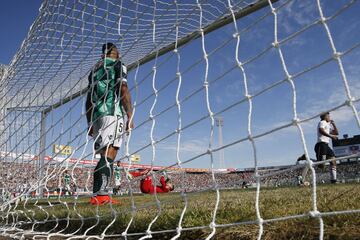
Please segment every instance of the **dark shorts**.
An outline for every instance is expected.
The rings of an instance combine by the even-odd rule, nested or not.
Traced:
[[[329,146],[327,143],[323,142],[317,142],[314,148],[316,155],[316,157],[317,161],[321,161],[326,159],[329,159],[335,157],[335,155],[333,151]],[[324,158],[323,156],[325,156],[325,159]]]

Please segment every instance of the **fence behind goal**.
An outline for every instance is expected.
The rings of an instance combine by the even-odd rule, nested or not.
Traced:
[[[337,2],[329,1],[262,0],[256,1],[231,0],[225,1],[108,1],[87,0],[77,1],[47,0],[42,3],[37,17],[18,51],[8,66],[0,66],[0,102],[1,217],[0,232],[4,235],[17,238],[25,237],[104,238],[108,237],[137,238],[195,238],[211,238],[229,229],[246,226],[254,227],[252,236],[262,240],[270,230],[267,226],[287,221],[312,218],[317,226],[316,235],[323,240],[328,226],[324,218],[348,216],[358,219],[359,205],[346,205],[340,209],[328,209],[317,203],[325,196],[317,184],[328,180],[326,172],[316,166],[331,161],[313,162],[313,147],[316,141],[316,127],[320,113],[330,111],[340,130],[358,133],[360,126],[358,110],[360,86],[359,77],[360,31],[359,2],[355,0]],[[101,47],[106,42],[115,43],[128,70],[128,85],[132,96],[134,128],[126,136],[114,162],[121,162],[120,204],[93,207],[88,203],[92,194],[93,172],[98,159],[94,149],[94,141],[88,134],[85,103],[88,90],[88,76],[92,67],[102,58]],[[267,187],[296,185],[296,179],[305,168],[309,170],[310,187],[291,190],[307,199],[301,210],[267,214],[266,203],[260,201],[270,194]],[[143,167],[150,168],[154,179],[166,174],[176,186],[173,194],[139,195],[139,180],[126,177],[129,171]],[[351,155],[337,158],[338,162],[355,159],[351,167],[338,166],[344,180],[355,181],[359,179],[359,172],[347,170],[358,169],[358,153],[354,151]],[[302,164],[294,165],[297,157],[305,152],[306,159]],[[242,202],[246,205],[244,209],[250,211],[249,216],[236,207]],[[70,175],[70,189],[66,189],[64,175]],[[244,230],[233,230],[240,237],[245,237]],[[288,188],[275,193],[286,195]],[[286,164],[286,167],[266,168]],[[255,190],[241,189],[250,186]]]

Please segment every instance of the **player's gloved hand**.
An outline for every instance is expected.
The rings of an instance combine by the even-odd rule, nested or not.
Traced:
[[[170,176],[168,175],[166,171],[165,172],[164,170],[163,175],[166,180],[165,181],[167,182],[171,180]]]

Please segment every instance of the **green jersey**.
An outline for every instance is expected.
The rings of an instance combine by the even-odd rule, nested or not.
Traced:
[[[98,63],[93,67],[89,76],[89,93],[92,103],[94,107],[92,117],[92,121],[104,116],[118,116],[122,117],[123,115],[122,107],[120,99],[121,99],[121,86],[122,82],[126,82],[127,72],[127,68],[120,61],[110,58],[106,58]]]
[[[11,198],[11,193],[7,191],[6,191],[4,192],[3,193],[3,201],[9,201]]]
[[[69,174],[65,174],[64,179],[65,185],[70,185],[71,179],[70,175]]]
[[[114,168],[114,172],[115,180],[121,180],[121,178],[120,167],[116,166]]]

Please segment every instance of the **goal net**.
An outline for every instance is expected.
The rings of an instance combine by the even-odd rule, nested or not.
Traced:
[[[274,238],[284,229],[291,229],[277,238],[287,240],[290,236],[325,237],[334,233],[336,221],[344,222],[344,231],[359,224],[360,202],[358,198],[359,184],[352,183],[360,180],[359,143],[342,153],[336,151],[336,158],[316,162],[314,148],[317,138],[317,124],[322,113],[329,112],[341,132],[355,135],[359,132],[360,54],[360,2],[355,0],[339,1],[253,0],[201,1],[90,0],[72,1],[47,0],[42,3],[37,17],[18,51],[8,66],[0,65],[0,234],[14,238],[55,238],[194,239],[219,237]],[[95,169],[102,156],[95,151],[97,141],[90,134],[86,115],[93,110],[86,108],[88,94],[94,91],[90,75],[95,64],[107,57],[101,53],[104,43],[115,43],[120,55],[120,61],[127,69],[127,84],[132,100],[132,117],[123,121],[134,121],[134,127],[120,136],[122,143],[112,164],[106,160],[111,177],[108,181],[109,196],[115,201],[100,205],[91,205]],[[143,194],[141,186],[146,176],[133,177],[132,173],[147,169],[155,186],[163,175],[172,183],[173,191],[168,193]],[[342,185],[330,186],[328,166],[334,159],[338,164],[337,173]],[[360,233],[348,231],[349,239]],[[303,153],[304,157],[300,164],[295,161]],[[110,86],[106,86],[105,94],[111,94]],[[304,183],[309,187],[298,187]]]

